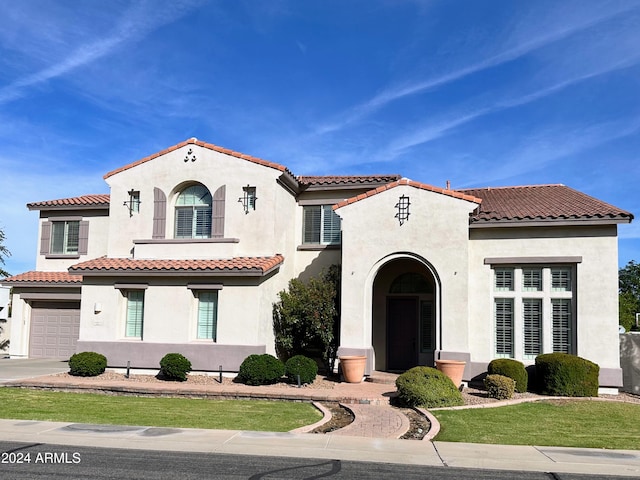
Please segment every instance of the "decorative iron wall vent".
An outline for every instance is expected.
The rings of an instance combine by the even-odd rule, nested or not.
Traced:
[[[410,213],[409,211],[410,201],[408,196],[402,195],[399,199],[398,203],[395,206],[397,212],[395,216],[399,221],[401,227],[409,218]]]

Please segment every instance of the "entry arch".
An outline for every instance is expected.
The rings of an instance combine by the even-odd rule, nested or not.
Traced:
[[[412,252],[396,252],[379,260],[370,271],[366,287],[371,344],[374,352],[374,369],[382,371],[402,371],[417,365],[434,365],[434,353],[441,344],[441,283],[439,275],[431,263],[423,257]]]

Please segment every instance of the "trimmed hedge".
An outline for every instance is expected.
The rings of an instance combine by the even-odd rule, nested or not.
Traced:
[[[192,365],[190,361],[180,353],[167,353],[160,361],[160,367],[159,377],[164,380],[177,381],[186,381],[187,377],[187,373],[191,372]]]
[[[300,375],[300,382],[303,384],[308,384],[313,383],[317,375],[318,369],[318,365],[314,360],[303,355],[296,355],[285,362],[285,374],[291,383],[297,383],[297,376]]]
[[[545,395],[567,396],[574,397],[598,397],[599,365],[578,356],[562,353],[540,354],[535,361],[537,378],[540,392]]]
[[[70,374],[76,376],[82,376],[86,377],[91,376],[96,376],[104,373],[107,365],[107,360],[104,355],[94,352],[80,352],[80,353],[73,354],[69,360]]]
[[[250,355],[244,360],[240,366],[237,380],[242,383],[249,385],[263,385],[276,383],[284,374],[285,369],[283,364],[280,360],[269,354],[254,354]]]
[[[460,392],[453,383],[450,378],[434,368],[422,366],[417,366],[405,372],[398,377],[396,381],[396,386],[398,390],[398,398],[404,404],[410,406],[420,406],[428,408],[456,406],[463,405],[463,400]]]
[[[489,375],[501,375],[513,379],[515,382],[515,391],[519,393],[523,393],[527,392],[528,386],[528,374],[523,363],[513,359],[503,358],[499,359],[495,359],[490,362],[487,369]]]
[[[490,398],[493,398],[501,400],[507,400],[512,398],[515,389],[516,383],[512,378],[506,376],[495,374],[490,374],[485,377],[484,384]]]

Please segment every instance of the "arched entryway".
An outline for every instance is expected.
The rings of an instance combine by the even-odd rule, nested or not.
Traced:
[[[400,257],[389,261],[378,270],[373,284],[372,309],[372,341],[375,354],[375,369],[383,371],[403,371],[417,365],[433,365],[436,342],[438,302],[437,297],[437,280],[428,265],[419,259],[408,257]]]

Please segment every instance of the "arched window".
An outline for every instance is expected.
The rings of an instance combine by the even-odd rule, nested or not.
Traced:
[[[415,294],[424,293],[433,293],[433,287],[424,276],[418,273],[404,273],[395,278],[390,287],[389,293],[398,294],[407,294],[411,293]]]
[[[212,198],[208,189],[201,185],[193,185],[184,189],[178,196],[175,207],[175,238],[211,238],[212,213]]]

